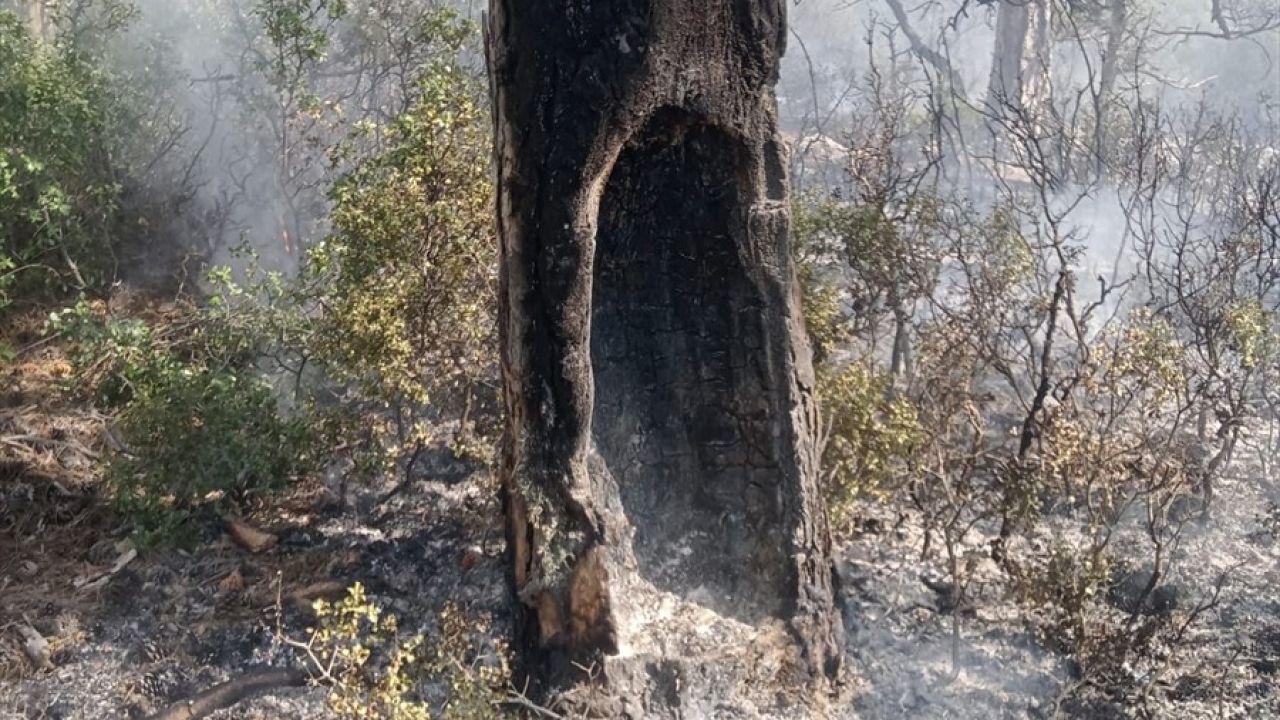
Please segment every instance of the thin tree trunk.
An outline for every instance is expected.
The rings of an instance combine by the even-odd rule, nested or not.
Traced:
[[[986,105],[988,112],[999,116],[1004,114],[1009,107],[1020,108],[1022,92],[1022,58],[1030,21],[1030,3],[1013,0],[1004,0],[998,5],[996,26],[992,57],[992,64],[988,82]]]
[[[1107,151],[1107,114],[1119,70],[1119,56],[1128,24],[1128,0],[1110,0],[1109,7],[1106,44],[1103,53],[1099,75],[1099,87],[1095,102],[1095,111],[1093,141],[1094,165],[1094,177],[1100,180],[1104,176]]]
[[[895,330],[891,356],[890,372],[896,383],[901,382],[909,385],[913,374],[913,366],[911,350],[910,323],[910,316],[905,307],[895,301],[893,310]]]
[[[1052,49],[1052,20],[1053,0],[1032,0],[1029,5],[1028,24],[1020,61],[1021,83],[1021,106],[1031,124],[1035,137],[1044,137],[1048,134],[1053,110],[1052,103],[1051,53]]]
[[[1036,137],[1044,136],[1052,113],[1051,44],[1052,0],[1003,0],[998,7],[991,71],[989,77],[986,101],[986,111],[999,121],[1025,123]]]
[[[38,40],[47,40],[46,11],[45,0],[17,0],[19,6],[23,8],[27,17],[29,31],[32,37]]]

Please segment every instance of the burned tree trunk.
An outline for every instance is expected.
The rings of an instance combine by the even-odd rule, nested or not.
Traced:
[[[818,485],[813,374],[788,245],[788,188],[773,91],[784,42],[784,0],[492,0],[488,42],[495,103],[500,232],[502,369],[508,420],[502,470],[516,588],[524,610],[517,633],[531,671],[557,688],[574,684],[588,667],[614,689],[652,696],[656,684],[676,695],[693,697],[690,662],[712,667],[786,627],[777,644],[802,651],[793,658],[818,677],[835,674],[841,653],[841,628],[834,608],[829,534]]]

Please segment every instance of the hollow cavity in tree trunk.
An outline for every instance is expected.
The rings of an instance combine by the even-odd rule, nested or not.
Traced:
[[[635,529],[633,548],[640,576],[654,586],[746,623],[781,614],[785,576],[778,496],[778,464],[769,417],[778,400],[770,386],[764,353],[763,299],[744,269],[739,242],[746,234],[746,215],[738,176],[743,149],[723,133],[675,112],[659,115],[622,154],[609,178],[601,205],[593,281],[592,359],[596,388],[593,421],[593,442],[620,489],[626,516]]]
[[[834,676],[841,656],[841,620],[834,606],[830,540],[818,479],[813,372],[788,245],[788,187],[772,89],[784,35],[782,0],[631,0],[606,5],[585,0],[493,0],[488,46],[494,93],[502,269],[500,280],[502,363],[508,422],[502,470],[515,589],[525,609],[515,624],[525,669],[552,688],[601,682],[628,707],[608,715],[638,717],[698,716],[745,686],[767,693],[769,675],[807,669],[815,679]]]

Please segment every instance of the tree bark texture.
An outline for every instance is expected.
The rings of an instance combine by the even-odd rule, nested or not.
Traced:
[[[789,189],[773,91],[785,38],[785,0],[491,0],[487,42],[494,101],[501,249],[500,308],[501,360],[508,422],[501,469],[516,589],[523,609],[516,630],[528,671],[555,687],[598,673],[608,685],[623,684],[642,665],[650,683],[681,687],[687,667],[659,680],[673,655],[694,652],[676,635],[698,629],[675,621],[683,613],[736,627],[786,626],[788,641],[814,677],[833,676],[839,667],[843,634],[834,601],[830,535],[818,485],[814,376],[789,248]]]
[[[45,0],[10,0],[6,2],[0,2],[0,10],[10,10],[20,17],[25,16],[29,32],[34,39],[41,40],[49,40],[46,36],[46,18],[47,10]]]
[[[998,6],[991,72],[989,78],[986,104],[988,112],[1003,119],[1018,114],[1039,134],[1051,113],[1051,62],[1052,0],[1001,0]]]
[[[1109,121],[1108,112],[1112,104],[1115,83],[1119,75],[1120,57],[1129,22],[1129,0],[1110,0],[1108,7],[1108,14],[1106,42],[1102,55],[1098,89],[1095,98],[1095,112],[1093,134],[1094,176],[1097,181],[1104,177],[1108,143],[1107,126]]]

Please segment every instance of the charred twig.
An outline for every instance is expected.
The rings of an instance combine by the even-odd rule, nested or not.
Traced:
[[[402,482],[397,485],[381,497],[375,505],[376,508],[382,508],[390,501],[410,486],[412,482],[412,474],[425,447],[422,442],[418,442],[406,463]]]
[[[549,709],[536,704],[530,700],[522,693],[513,689],[502,702],[501,704],[515,706],[531,712],[540,717],[550,718],[553,720],[563,720],[564,716]]]

